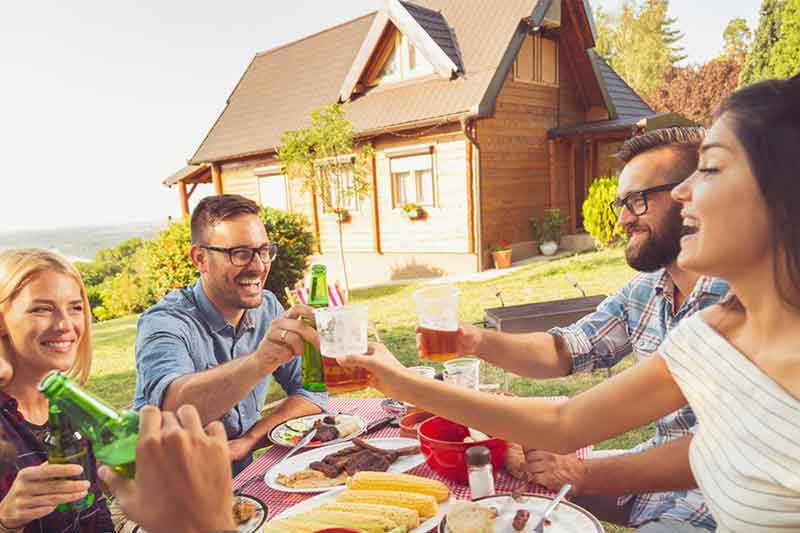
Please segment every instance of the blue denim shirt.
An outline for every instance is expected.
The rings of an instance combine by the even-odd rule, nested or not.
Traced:
[[[136,365],[137,375],[134,406],[136,410],[148,404],[161,406],[167,387],[178,377],[213,368],[254,351],[268,330],[272,320],[281,316],[284,310],[275,296],[265,289],[261,305],[257,308],[246,310],[237,330],[227,322],[211,304],[199,280],[189,287],[172,291],[141,315],[137,325],[136,348]],[[229,438],[239,438],[258,421],[271,380],[273,376],[289,396],[300,396],[325,409],[328,395],[308,392],[301,388],[301,359],[298,356],[280,367],[262,380],[251,390],[221,419]]]

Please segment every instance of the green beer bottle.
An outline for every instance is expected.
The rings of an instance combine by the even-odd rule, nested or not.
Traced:
[[[100,461],[129,478],[133,478],[135,473],[135,451],[138,434],[139,418],[137,413],[132,411],[118,412],[79,387],[74,381],[57,371],[52,371],[40,383],[38,389],[52,404],[56,404],[86,438],[91,442],[95,456]]]
[[[306,390],[317,392],[322,392],[327,390],[324,379],[324,372],[322,358],[319,349],[309,342],[304,341],[304,348],[302,356],[302,387]],[[328,294],[326,276],[326,266],[317,264],[312,267],[311,284],[308,299],[308,305],[313,308],[328,307]]]
[[[89,452],[89,444],[80,433],[76,431],[70,419],[66,417],[58,405],[50,402],[49,408],[48,429],[44,439],[48,454],[48,463],[53,464],[77,464],[83,467],[83,473],[70,479],[92,481],[94,475]],[[72,502],[58,504],[56,508],[59,512],[65,513],[82,511],[91,507],[96,497],[95,492],[89,491],[85,497]]]

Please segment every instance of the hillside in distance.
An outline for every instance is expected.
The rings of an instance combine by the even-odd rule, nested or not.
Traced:
[[[71,259],[85,261],[93,261],[96,253],[101,249],[113,247],[131,238],[152,239],[160,231],[166,227],[166,222],[136,222],[132,223],[102,226],[47,229],[37,230],[19,230],[6,232],[0,231],[0,250],[9,248],[32,247],[56,250]]]

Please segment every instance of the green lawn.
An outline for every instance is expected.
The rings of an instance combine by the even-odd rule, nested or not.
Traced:
[[[564,277],[566,273],[571,274],[589,294],[609,294],[620,288],[634,273],[626,264],[621,249],[615,249],[578,255],[528,265],[517,271],[489,281],[458,283],[461,290],[461,319],[473,322],[482,321],[484,309],[500,305],[495,296],[496,289],[501,290],[506,305],[574,297],[580,295]],[[93,371],[87,387],[116,407],[125,407],[132,402],[135,381],[134,346],[136,316],[130,316],[94,325],[94,354]],[[351,291],[351,301],[369,304],[370,320],[375,323],[380,337],[406,366],[418,364],[414,336],[415,315],[411,294],[420,284],[386,286]],[[580,375],[568,378],[534,382],[526,379],[512,378],[511,390],[520,395],[573,395],[605,379],[605,371],[592,375]],[[653,434],[653,426],[648,426],[599,444],[597,448],[620,448],[632,446]],[[499,382],[501,373],[495,369],[487,368],[484,372],[484,379]],[[283,393],[277,386],[270,389],[268,401],[280,398]],[[355,394],[359,396],[379,395],[377,391],[370,390]],[[627,359],[614,370],[615,373],[631,364]],[[614,526],[607,526],[609,532],[628,531]]]

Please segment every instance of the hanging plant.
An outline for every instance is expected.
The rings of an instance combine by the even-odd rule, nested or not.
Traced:
[[[402,205],[401,208],[401,215],[411,220],[422,219],[426,214],[424,210],[421,205],[414,203],[410,202]]]

